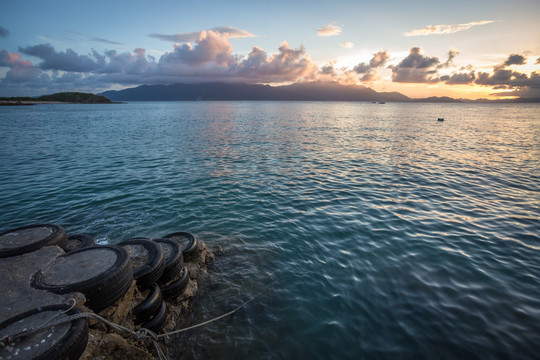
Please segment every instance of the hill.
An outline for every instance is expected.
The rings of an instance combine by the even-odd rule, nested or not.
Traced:
[[[112,103],[111,100],[102,95],[98,95],[89,93],[73,92],[62,92],[48,95],[44,95],[39,97],[20,97],[0,98],[0,101],[11,102],[28,102],[32,103],[41,102],[55,102],[76,103],[87,104],[108,103]]]
[[[115,91],[107,91],[100,94],[114,101],[166,101],[225,100],[292,101],[410,101],[411,99],[397,92],[377,92],[369,88],[357,85],[343,85],[333,82],[329,83],[315,82],[278,86],[273,86],[256,84],[228,83],[213,82],[209,83],[188,84],[182,83],[170,85],[143,85],[133,88]]]

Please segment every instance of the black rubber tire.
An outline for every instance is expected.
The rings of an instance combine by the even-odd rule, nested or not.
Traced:
[[[86,234],[73,234],[68,236],[67,241],[66,247],[64,249],[66,252],[70,252],[82,248],[84,248],[96,245],[95,244],[94,238],[90,235]]]
[[[67,243],[66,231],[60,226],[52,224],[33,224],[5,231],[0,234],[0,258],[16,256],[36,251],[45,246],[57,245],[63,249]],[[39,231],[39,228],[46,228],[51,232],[48,234],[27,234],[26,237],[16,233],[23,231],[26,232]],[[23,240],[27,243],[22,244]],[[18,244],[19,239],[21,243]]]
[[[161,238],[152,240],[156,242],[161,245],[164,253],[165,259],[165,269],[162,275],[158,281],[160,285],[167,283],[177,278],[180,273],[183,266],[183,256],[182,252],[178,243],[170,239]]]
[[[129,256],[126,250],[122,247],[111,245],[99,245],[73,251],[57,258],[34,274],[31,281],[31,286],[38,289],[47,290],[54,293],[61,294],[73,292],[80,292],[84,294],[86,298],[86,305],[96,313],[112,305],[124,295],[131,286],[133,282],[133,278],[131,264]],[[108,268],[103,268],[101,272],[79,281],[75,279],[71,282],[61,284],[54,281],[48,281],[46,278],[50,276],[54,277],[54,273],[61,272],[60,276],[66,274],[70,273],[69,269],[66,270],[66,266],[70,266],[70,263],[76,262],[81,257],[85,257],[85,261],[80,265],[81,271],[85,268],[91,268],[94,261],[96,266],[108,266]],[[116,254],[114,262],[110,265],[106,265],[100,264],[104,254],[103,252]],[[76,272],[75,269],[72,276],[75,277]]]
[[[191,257],[196,251],[198,247],[198,241],[195,235],[191,233],[187,232],[176,232],[163,236],[163,238],[169,238],[175,241],[179,244],[182,249],[182,253],[185,261]]]
[[[12,341],[8,341],[5,346],[0,347],[0,358],[7,359],[13,355],[13,348],[23,349],[27,352],[34,352],[29,354],[20,354],[20,358],[27,358],[43,360],[56,359],[78,359],[82,354],[87,346],[88,338],[88,328],[87,321],[83,318],[78,318],[68,323],[57,325],[52,328],[46,329]],[[14,335],[26,328],[41,326],[45,322],[44,319],[49,319],[56,315],[61,311],[66,311],[69,307],[66,305],[61,304],[45,306],[28,311],[6,320],[0,324],[0,337],[2,338],[7,335]],[[66,317],[79,314],[79,310],[74,308],[55,318],[57,320]],[[12,352],[9,352],[8,346],[12,349]],[[50,316],[46,313],[50,312]]]
[[[189,281],[189,272],[186,266],[182,267],[182,272],[181,276],[174,281],[168,284],[161,287],[162,294],[165,299],[173,299],[180,295],[184,293]]]
[[[148,239],[138,238],[122,241],[117,245],[125,247],[130,246],[137,246],[144,247],[149,253],[148,258],[142,265],[137,267],[133,264],[133,276],[135,279],[140,290],[145,290],[153,286],[159,279],[162,275],[165,269],[164,253],[161,247],[156,243]],[[133,254],[128,255],[134,260],[133,259]]]
[[[150,320],[142,325],[141,324],[141,328],[145,328],[152,331],[157,334],[164,326],[166,324],[168,312],[167,309],[165,302],[162,302],[162,303],[158,311],[151,320]]]
[[[144,301],[132,308],[131,312],[134,317],[134,322],[136,325],[147,322],[158,312],[163,302],[163,300],[160,288],[156,283]]]

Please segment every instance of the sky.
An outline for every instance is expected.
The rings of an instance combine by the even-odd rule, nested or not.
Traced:
[[[133,87],[144,84],[161,84],[205,82],[235,82],[277,85],[315,81],[362,85],[378,91],[396,91],[413,98],[436,96],[473,99],[481,98],[540,97],[540,0],[474,0],[432,1],[409,0],[347,1],[343,0],[201,1],[158,1],[2,0],[0,16],[0,96],[32,96],[64,91],[98,92]]]

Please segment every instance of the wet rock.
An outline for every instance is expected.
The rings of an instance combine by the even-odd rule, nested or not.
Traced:
[[[140,343],[135,342],[131,339],[127,339],[115,333],[106,333],[97,329],[89,329],[89,338],[87,347],[80,359],[83,360],[92,360],[113,359],[124,360],[122,359],[139,360],[144,360],[156,358],[148,347]]]

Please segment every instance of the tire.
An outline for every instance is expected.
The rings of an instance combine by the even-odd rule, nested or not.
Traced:
[[[45,246],[57,245],[63,249],[67,243],[66,233],[64,229],[58,225],[48,224],[34,224],[13,229],[0,233],[0,258],[16,256],[35,251]]]
[[[183,266],[183,257],[182,252],[178,243],[173,240],[161,238],[152,240],[156,242],[162,247],[164,253],[165,259],[165,269],[162,275],[158,281],[160,285],[167,283],[178,277],[180,273]]]
[[[164,298],[169,299],[173,299],[182,294],[185,290],[188,284],[189,280],[189,271],[185,265],[182,269],[182,273],[180,277],[174,281],[169,284],[162,286],[161,290]]]
[[[139,304],[134,307],[131,312],[134,317],[134,322],[136,325],[147,322],[154,316],[156,315],[160,308],[163,302],[163,300],[160,288],[157,284],[151,290],[145,300]]]
[[[189,258],[194,254],[198,247],[198,241],[195,235],[188,232],[175,232],[164,236],[163,238],[167,238],[171,239],[175,241],[179,244],[182,249],[182,253],[185,260]]]
[[[32,277],[31,286],[38,289],[47,290],[54,293],[63,294],[74,292],[82,292],[86,298],[86,305],[96,313],[112,305],[124,295],[133,283],[133,277],[130,259],[126,250],[119,246],[107,245],[99,245],[73,251],[57,258],[35,273]]]
[[[141,328],[145,328],[154,332],[155,333],[159,333],[159,332],[164,326],[167,320],[167,313],[168,315],[167,308],[165,302],[162,302],[162,303],[158,311],[151,320],[141,325]]]
[[[79,318],[63,324],[55,325],[55,326],[11,341],[7,341],[6,346],[0,347],[0,359],[18,358],[46,360],[53,359],[78,359],[82,354],[87,346],[88,336],[88,326],[85,319]],[[57,320],[81,313],[76,308],[69,310],[66,314],[61,314],[70,307],[59,304],[46,306],[28,311],[6,320],[0,324],[0,337],[3,338],[8,335],[14,335],[22,331],[26,328],[38,327],[54,316],[58,316],[54,319]],[[15,356],[18,348],[20,356]]]
[[[162,275],[165,269],[164,253],[161,247],[156,243],[148,239],[139,238],[135,239],[130,239],[117,244],[120,246],[124,247],[128,252],[132,262],[133,272],[133,276],[137,282],[138,288],[142,291],[152,287],[159,279]],[[142,259],[140,259],[140,254],[143,254]]]
[[[95,242],[93,237],[87,234],[72,234],[74,235],[69,235],[67,239],[67,244],[65,248],[63,249],[67,252],[69,252],[82,248],[93,246],[95,245]]]

